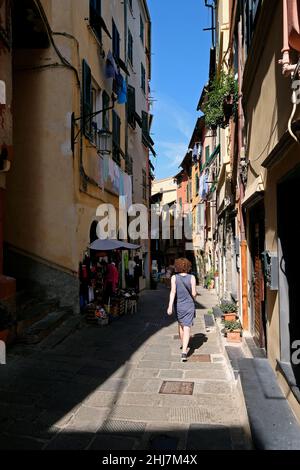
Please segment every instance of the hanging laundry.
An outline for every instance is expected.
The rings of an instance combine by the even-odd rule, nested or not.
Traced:
[[[121,104],[126,104],[127,102],[127,86],[126,81],[122,76],[122,85],[118,93],[118,103]]]
[[[120,172],[120,177],[119,188],[119,192],[120,196],[124,196],[125,195],[124,190],[124,178],[125,174],[121,169]]]
[[[200,161],[202,154],[202,146],[201,142],[198,146],[198,150],[197,155],[199,161]]]
[[[114,163],[114,169],[113,186],[115,191],[119,196],[120,190],[120,171],[119,166]]]
[[[200,178],[199,190],[200,196],[203,199],[205,197],[204,190],[204,174],[202,174]]]
[[[110,50],[107,55],[106,66],[105,75],[107,79],[111,78],[115,79],[118,73],[118,69],[116,65],[115,61],[111,52]]]
[[[208,194],[209,190],[209,176],[208,172],[205,173],[204,182],[204,187],[205,197]]]
[[[109,175],[109,158],[108,156],[104,156],[103,161],[103,178],[105,183],[107,182]]]
[[[114,181],[114,165],[115,165],[112,159],[110,157],[109,159],[109,177],[111,181],[112,185]]]
[[[195,145],[193,149],[192,156],[194,162],[196,162],[198,157],[198,148],[196,144]]]

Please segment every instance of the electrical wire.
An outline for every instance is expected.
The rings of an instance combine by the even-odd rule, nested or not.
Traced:
[[[292,138],[299,144],[299,141],[296,135],[293,133],[292,128],[292,122],[296,112],[297,106],[296,92],[297,91],[293,90],[292,99],[293,107],[288,123],[288,130]]]
[[[64,66],[72,70],[75,74],[77,79],[77,83],[80,88],[81,84],[78,72],[76,68],[63,56],[61,52],[58,48],[53,38],[53,33],[47,17],[44,10],[40,0],[34,0],[37,8],[41,17],[43,20],[46,27],[47,34],[52,45],[56,53]]]

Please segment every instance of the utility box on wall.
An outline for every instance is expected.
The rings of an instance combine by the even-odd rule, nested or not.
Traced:
[[[267,287],[271,290],[275,291],[278,290],[279,284],[279,272],[278,257],[277,253],[274,253],[267,251],[262,252],[264,267],[264,272],[266,280]]]

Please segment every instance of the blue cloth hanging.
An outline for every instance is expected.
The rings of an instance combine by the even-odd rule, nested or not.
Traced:
[[[127,85],[125,80],[122,76],[122,85],[119,91],[118,96],[118,103],[121,104],[126,104],[127,102]]]

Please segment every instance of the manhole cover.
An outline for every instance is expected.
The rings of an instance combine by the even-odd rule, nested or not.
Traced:
[[[188,361],[191,362],[198,362],[207,363],[211,363],[211,357],[210,355],[206,355],[202,354],[204,355],[193,355],[188,358]]]
[[[164,381],[159,392],[161,394],[166,394],[187,395],[191,395],[193,394],[194,386],[194,382],[182,382],[168,381]]]
[[[149,441],[151,451],[152,450],[177,450],[178,440],[178,439],[165,435],[160,435],[152,437]]]

